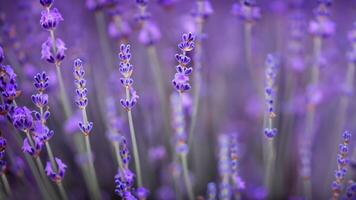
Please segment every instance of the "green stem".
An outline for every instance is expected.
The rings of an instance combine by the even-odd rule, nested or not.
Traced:
[[[133,150],[134,159],[135,163],[135,167],[137,176],[137,183],[138,187],[142,187],[143,184],[142,179],[141,172],[139,155],[138,150],[136,138],[135,131],[133,123],[132,112],[130,108],[129,110],[127,110],[129,125],[130,132],[132,144]],[[126,98],[129,99],[130,99],[130,94],[129,89],[130,88],[126,87]]]
[[[65,90],[64,81],[63,83],[63,78],[60,65],[58,64],[56,64],[56,71],[59,84],[60,90],[60,97],[64,111],[66,119],[67,119],[71,116],[72,112],[70,106],[67,94]]]
[[[190,200],[194,200],[194,194],[192,184],[190,180],[188,166],[187,160],[187,156],[183,154],[181,156],[182,165],[183,169],[183,173],[184,179],[185,184],[189,199]]]
[[[3,172],[1,176],[1,177],[4,187],[5,191],[8,196],[11,196],[12,193],[11,188],[9,184],[8,180],[5,174]]]
[[[101,199],[100,195],[100,191],[97,179],[96,171],[95,170],[93,158],[91,145],[90,142],[89,135],[86,135],[84,136],[86,149],[88,160],[88,164],[90,177],[88,177],[92,180],[90,182],[92,185],[92,193],[94,194],[93,198],[96,199]],[[85,107],[83,110],[82,108],[82,116],[84,125],[86,125],[89,123],[88,120],[87,115]]]

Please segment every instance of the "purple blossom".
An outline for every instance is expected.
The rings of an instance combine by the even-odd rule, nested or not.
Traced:
[[[217,198],[217,191],[216,184],[212,182],[210,182],[209,184],[208,182],[207,189],[207,198],[205,199],[210,200],[216,200]]]
[[[33,118],[31,114],[31,111],[26,107],[16,107],[12,115],[12,122],[15,128],[21,131],[28,131],[33,125]]]
[[[36,89],[37,89],[39,93],[42,92],[43,92],[48,88],[49,84],[49,79],[46,73],[47,72],[43,72],[41,73],[37,73],[34,77],[34,85]]]
[[[42,108],[48,104],[48,96],[47,94],[43,94],[39,93],[39,94],[32,95],[31,97],[32,101],[38,108]]]
[[[137,187],[136,194],[139,200],[145,200],[148,196],[149,192],[146,188],[142,187],[139,187],[138,189]]]
[[[324,37],[328,37],[334,34],[335,32],[335,24],[330,18],[329,8],[332,4],[328,1],[319,1],[318,3],[318,7],[314,10],[315,15],[315,19],[310,21],[309,26],[309,32],[314,36]]]
[[[44,142],[48,141],[54,135],[54,131],[49,129],[47,126],[40,121],[35,121],[32,128],[31,129],[32,134],[41,141]]]
[[[138,40],[143,44],[148,46],[149,45],[153,45],[157,43],[160,39],[161,37],[161,33],[158,27],[155,23],[151,21],[147,21],[143,26],[140,31]]]
[[[334,200],[335,199],[339,198],[340,195],[343,189],[343,185],[344,179],[346,175],[347,169],[347,165],[349,161],[347,157],[349,149],[349,144],[351,137],[351,133],[348,131],[344,131],[342,135],[343,140],[339,147],[337,162],[337,169],[335,172],[335,180],[332,184],[331,187],[333,195]]]
[[[31,156],[38,157],[41,151],[43,146],[43,142],[39,139],[37,137],[33,137],[32,140],[33,140],[33,144],[34,146],[31,145],[28,138],[25,138],[23,142],[22,151],[31,155]]]
[[[76,86],[76,103],[78,107],[82,110],[85,109],[88,103],[87,95],[88,91],[86,87],[86,81],[84,78],[85,73],[82,60],[78,59],[77,58],[74,62],[74,73],[75,80],[74,82]]]
[[[192,87],[189,83],[189,76],[192,72],[192,68],[187,66],[191,60],[186,54],[188,52],[193,50],[194,46],[194,37],[192,33],[187,33],[189,34],[183,34],[182,38],[182,42],[178,45],[179,49],[181,49],[182,53],[180,54],[176,54],[176,60],[178,61],[178,65],[176,68],[177,73],[176,71],[173,81],[172,79],[172,83],[175,89],[179,92],[184,92],[190,89]]]
[[[275,116],[274,109],[274,87],[275,81],[277,74],[278,67],[279,63],[278,59],[274,56],[270,54],[267,56],[266,63],[266,69],[265,71],[266,79],[265,96],[267,108],[267,112],[269,113],[269,116],[273,117]]]
[[[139,97],[134,89],[132,85],[133,84],[133,80],[131,77],[133,70],[133,66],[130,62],[131,56],[130,49],[130,45],[126,45],[122,44],[120,47],[119,58],[120,59],[119,70],[122,76],[123,76],[120,80],[122,84],[128,91],[126,92],[127,94],[126,98],[124,98],[120,99],[120,103],[124,109],[125,108],[127,110],[131,110],[136,104]]]
[[[46,175],[54,182],[58,183],[62,181],[64,177],[66,169],[67,169],[67,165],[62,162],[59,158],[55,158],[55,160],[57,167],[57,171],[56,173],[52,167],[51,163],[48,161],[47,161],[45,169]]]
[[[57,8],[53,8],[53,9],[44,10],[41,12],[41,16],[40,23],[43,28],[47,30],[54,30],[60,22],[64,20],[62,16]]]
[[[206,19],[207,18],[214,13],[214,11],[211,4],[209,0],[197,0],[195,5],[194,6],[193,10],[191,12],[192,16],[200,20]]]
[[[54,56],[52,50],[53,46],[53,42],[51,38],[49,37],[42,45],[41,56],[42,54],[41,59],[43,59],[49,62],[50,63],[60,63],[65,57],[65,53],[64,53],[67,48],[66,49],[65,44],[61,39],[57,38],[55,41],[55,47],[56,51]]]
[[[238,17],[246,22],[252,23],[255,22],[261,18],[261,11],[259,7],[256,4],[255,0],[242,0],[241,2],[237,2],[233,4],[232,9],[231,11],[233,15]]]
[[[51,7],[52,3],[53,5],[54,0],[40,0],[41,5],[45,7]]]

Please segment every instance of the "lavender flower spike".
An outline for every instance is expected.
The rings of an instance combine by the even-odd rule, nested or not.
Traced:
[[[335,178],[336,180],[332,183],[331,187],[332,191],[332,199],[339,199],[341,193],[343,189],[343,184],[347,171],[347,166],[349,162],[349,159],[347,158],[349,150],[349,143],[351,139],[351,134],[349,131],[345,131],[342,135],[342,139],[343,139],[342,143],[339,145],[337,159],[337,169],[335,172]]]
[[[135,131],[133,123],[132,114],[131,110],[136,103],[139,97],[133,87],[132,88],[133,80],[131,77],[133,70],[133,66],[130,62],[131,56],[130,49],[130,45],[121,44],[120,48],[119,59],[120,59],[119,70],[122,76],[123,76],[120,80],[125,89],[126,94],[126,98],[120,100],[121,105],[126,109],[128,117],[130,132],[133,149],[134,158],[137,177],[137,183],[138,187],[142,187],[142,178],[141,173],[140,162],[137,145]]]
[[[91,185],[90,189],[95,199],[100,199],[100,192],[96,174],[95,170],[91,146],[89,138],[89,134],[93,127],[93,122],[89,122],[87,116],[86,107],[88,103],[87,95],[88,91],[86,87],[86,81],[84,78],[85,72],[83,66],[83,61],[78,58],[74,60],[74,73],[73,73],[75,80],[74,82],[76,86],[76,103],[81,111],[82,115],[82,121],[78,123],[79,128],[84,136],[85,140],[85,146],[88,159],[89,170],[90,180]]]
[[[183,52],[180,54],[176,54],[176,59],[178,62],[178,66],[176,66],[176,71],[173,81],[172,79],[172,83],[176,90],[181,93],[187,91],[192,87],[189,83],[189,76],[192,72],[194,70],[190,67],[188,67],[188,63],[189,64],[191,60],[186,54],[188,52],[193,50],[194,48],[194,37],[192,33],[187,33],[189,34],[183,34],[182,38],[182,42],[178,45],[179,49]]]
[[[48,177],[50,177],[53,182],[59,183],[63,180],[67,166],[67,165],[64,164],[59,158],[55,158],[55,159],[57,166],[58,170],[56,173],[55,171],[52,167],[50,162],[47,162],[46,164],[45,171]]]

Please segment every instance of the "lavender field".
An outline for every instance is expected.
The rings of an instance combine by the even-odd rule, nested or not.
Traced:
[[[123,0],[0,0],[0,199],[19,200],[87,200],[115,199],[132,200],[260,200],[264,199],[311,200],[330,199],[356,200],[356,94],[356,0]]]

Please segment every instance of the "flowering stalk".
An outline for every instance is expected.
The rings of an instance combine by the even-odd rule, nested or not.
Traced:
[[[239,174],[238,159],[239,161],[238,150],[238,140],[237,135],[236,133],[232,133],[229,135],[230,139],[230,145],[229,149],[231,170],[230,178],[233,185],[232,186],[235,199],[237,200],[241,198],[241,193],[240,195],[241,190],[245,189],[245,182],[244,182]]]
[[[227,134],[220,134],[218,138],[219,151],[218,154],[218,170],[220,178],[220,182],[219,187],[220,190],[219,195],[219,199],[222,200],[227,200],[231,199],[231,188],[230,181],[231,167],[229,151],[229,138]]]
[[[157,44],[161,37],[161,34],[159,28],[155,22],[151,18],[151,13],[147,12],[148,0],[135,0],[139,10],[139,14],[135,17],[138,22],[140,27],[139,37],[138,40],[144,45],[146,46],[147,53],[149,61],[149,65],[151,68],[151,72],[153,76],[159,100],[159,103],[161,107],[161,113],[163,117],[164,121],[163,120],[163,125],[165,132],[166,141],[169,141],[169,131],[170,133],[169,124],[169,117],[168,101],[166,93],[165,86],[163,78],[164,77],[157,52],[156,44]]]
[[[202,42],[204,37],[203,28],[204,24],[210,15],[213,14],[213,10],[209,0],[197,0],[194,8],[192,12],[192,16],[194,17],[195,21],[195,29],[196,27],[195,34],[196,38],[195,45],[194,57],[195,65],[194,83],[195,87],[194,86],[193,103],[193,108],[190,127],[189,130],[188,141],[190,148],[193,138],[193,132],[194,134],[196,124],[199,107],[201,93],[202,75],[201,71],[202,65]]]
[[[131,56],[130,49],[130,45],[126,45],[122,44],[120,47],[119,59],[120,58],[119,70],[123,77],[119,79],[125,88],[126,98],[121,99],[120,102],[123,108],[126,109],[128,117],[131,140],[133,148],[133,152],[137,177],[137,183],[138,187],[142,187],[142,178],[141,173],[140,162],[136,138],[134,126],[133,124],[132,113],[131,109],[135,106],[139,97],[133,87],[132,88],[133,80],[131,77],[133,70],[133,66],[130,62]]]
[[[268,139],[267,150],[266,176],[265,181],[266,187],[268,187],[270,191],[269,194],[271,195],[272,186],[273,182],[272,182],[274,166],[275,161],[276,157],[275,156],[275,152],[273,142],[273,140],[277,133],[277,129],[273,127],[273,120],[276,116],[274,107],[275,95],[276,91],[275,84],[277,74],[278,66],[278,61],[276,57],[270,54],[266,57],[266,69],[265,73],[266,77],[265,98],[266,104],[266,113],[265,115],[267,119],[266,126],[264,130],[265,137]]]
[[[37,74],[34,78],[34,85],[38,93],[32,96],[32,101],[39,110],[39,112],[35,111],[35,117],[37,121],[34,123],[33,132],[45,145],[47,152],[48,156],[50,160],[46,165],[46,169],[45,169],[47,176],[53,180],[57,185],[61,195],[62,199],[68,199],[67,195],[64,189],[62,184],[62,180],[64,176],[65,170],[67,167],[59,158],[55,158],[52,151],[50,146],[49,141],[52,137],[54,135],[54,131],[50,130],[46,125],[46,121],[50,115],[49,109],[47,106],[48,104],[48,95],[44,93],[47,88],[49,84],[49,79],[46,73],[42,72]],[[47,107],[45,112],[44,111],[44,107]]]
[[[245,44],[244,42],[245,50],[245,62],[247,69],[248,69],[254,85],[259,93],[260,94],[260,90],[258,86],[258,77],[256,77],[254,72],[252,60],[252,30],[253,26],[256,22],[258,20],[261,18],[261,13],[260,8],[256,5],[256,1],[254,0],[242,0],[239,2],[235,2],[232,7],[232,14],[235,16],[239,17],[244,23],[244,38]]]
[[[81,111],[82,117],[82,122],[79,122],[79,127],[84,137],[87,156],[88,158],[88,163],[90,178],[91,186],[91,190],[94,199],[100,199],[100,192],[96,174],[94,164],[92,151],[90,142],[89,135],[93,127],[93,122],[89,122],[88,119],[86,109],[88,102],[87,95],[88,91],[86,87],[86,81],[84,78],[85,73],[82,60],[76,59],[74,62],[74,74],[76,89],[76,103]]]
[[[28,127],[29,129],[32,125],[32,118],[31,114],[27,115],[30,117],[25,117],[24,121],[17,122],[15,126],[14,119],[18,119],[18,117],[24,116],[22,112],[18,113],[15,111],[22,108],[17,108],[17,105],[15,99],[21,93],[17,89],[17,83],[16,79],[17,75],[14,72],[11,66],[7,66],[2,64],[5,57],[2,47],[0,45],[0,90],[1,94],[0,97],[1,101],[0,110],[1,115],[7,116],[8,120],[13,124],[16,129],[25,126],[22,124],[29,124]],[[26,161],[27,161],[35,178],[36,183],[39,187],[41,193],[44,198],[55,198],[53,191],[49,185],[45,183],[46,178],[41,171],[41,169],[43,173],[43,168],[38,166],[36,167],[33,160],[30,159],[29,155],[25,154]],[[15,139],[19,146],[22,144],[22,138],[16,133],[14,134]],[[27,147],[29,147],[28,140],[24,140],[27,141]],[[17,116],[15,114],[21,114]]]
[[[305,142],[305,146],[303,147],[305,155],[302,155],[304,161],[302,163],[302,168],[307,168],[302,171],[310,173],[311,146],[313,140],[313,136],[315,120],[315,113],[316,107],[318,103],[318,98],[314,98],[317,93],[317,89],[319,85],[319,73],[320,63],[322,59],[321,51],[323,39],[328,37],[332,35],[335,31],[335,27],[334,23],[330,19],[329,7],[331,6],[331,0],[322,0],[318,2],[318,6],[315,11],[315,19],[309,23],[309,31],[313,36],[313,49],[314,63],[312,67],[310,84],[309,86],[311,90],[311,97],[310,95],[307,107],[306,126],[305,135],[303,139]],[[304,192],[307,198],[311,199],[312,195],[311,193],[310,174],[303,174],[304,178]]]
[[[6,165],[6,161],[4,160],[5,156],[5,153],[7,142],[5,138],[1,136],[2,134],[0,133],[0,169],[1,179],[4,186],[5,191],[8,196],[11,196],[12,193],[11,188],[8,181],[7,177],[5,173]],[[0,62],[1,64],[1,60]]]
[[[65,57],[64,52],[66,49],[64,42],[60,39],[55,37],[55,30],[58,24],[64,19],[57,8],[52,8],[53,0],[39,0],[44,9],[41,13],[41,17],[40,22],[41,26],[50,33],[50,37],[42,45],[42,58],[50,63],[54,64],[56,68],[57,76],[59,82],[60,92],[60,96],[63,108],[64,108],[66,118],[71,117],[71,110],[68,97],[65,91],[61,68],[61,63]]]
[[[194,37],[192,33],[183,34],[182,41],[178,46],[182,53],[175,56],[179,64],[176,68],[176,72],[173,81],[172,79],[172,84],[179,94],[178,99],[172,107],[175,109],[173,113],[175,117],[175,123],[176,135],[175,139],[176,145],[176,152],[181,159],[183,170],[183,174],[187,193],[190,200],[194,200],[194,194],[192,184],[189,175],[187,159],[188,149],[187,141],[187,136],[185,130],[185,122],[183,110],[183,103],[182,94],[187,91],[191,88],[189,81],[189,76],[192,72],[192,68],[187,66],[191,60],[186,54],[194,49]]]
[[[337,159],[337,169],[335,172],[335,178],[336,180],[332,183],[331,187],[332,191],[332,199],[335,200],[339,199],[341,193],[343,189],[343,184],[347,171],[347,166],[349,162],[349,160],[347,157],[349,150],[349,143],[351,138],[351,134],[349,131],[345,131],[342,136],[343,140],[343,142],[339,145]]]

